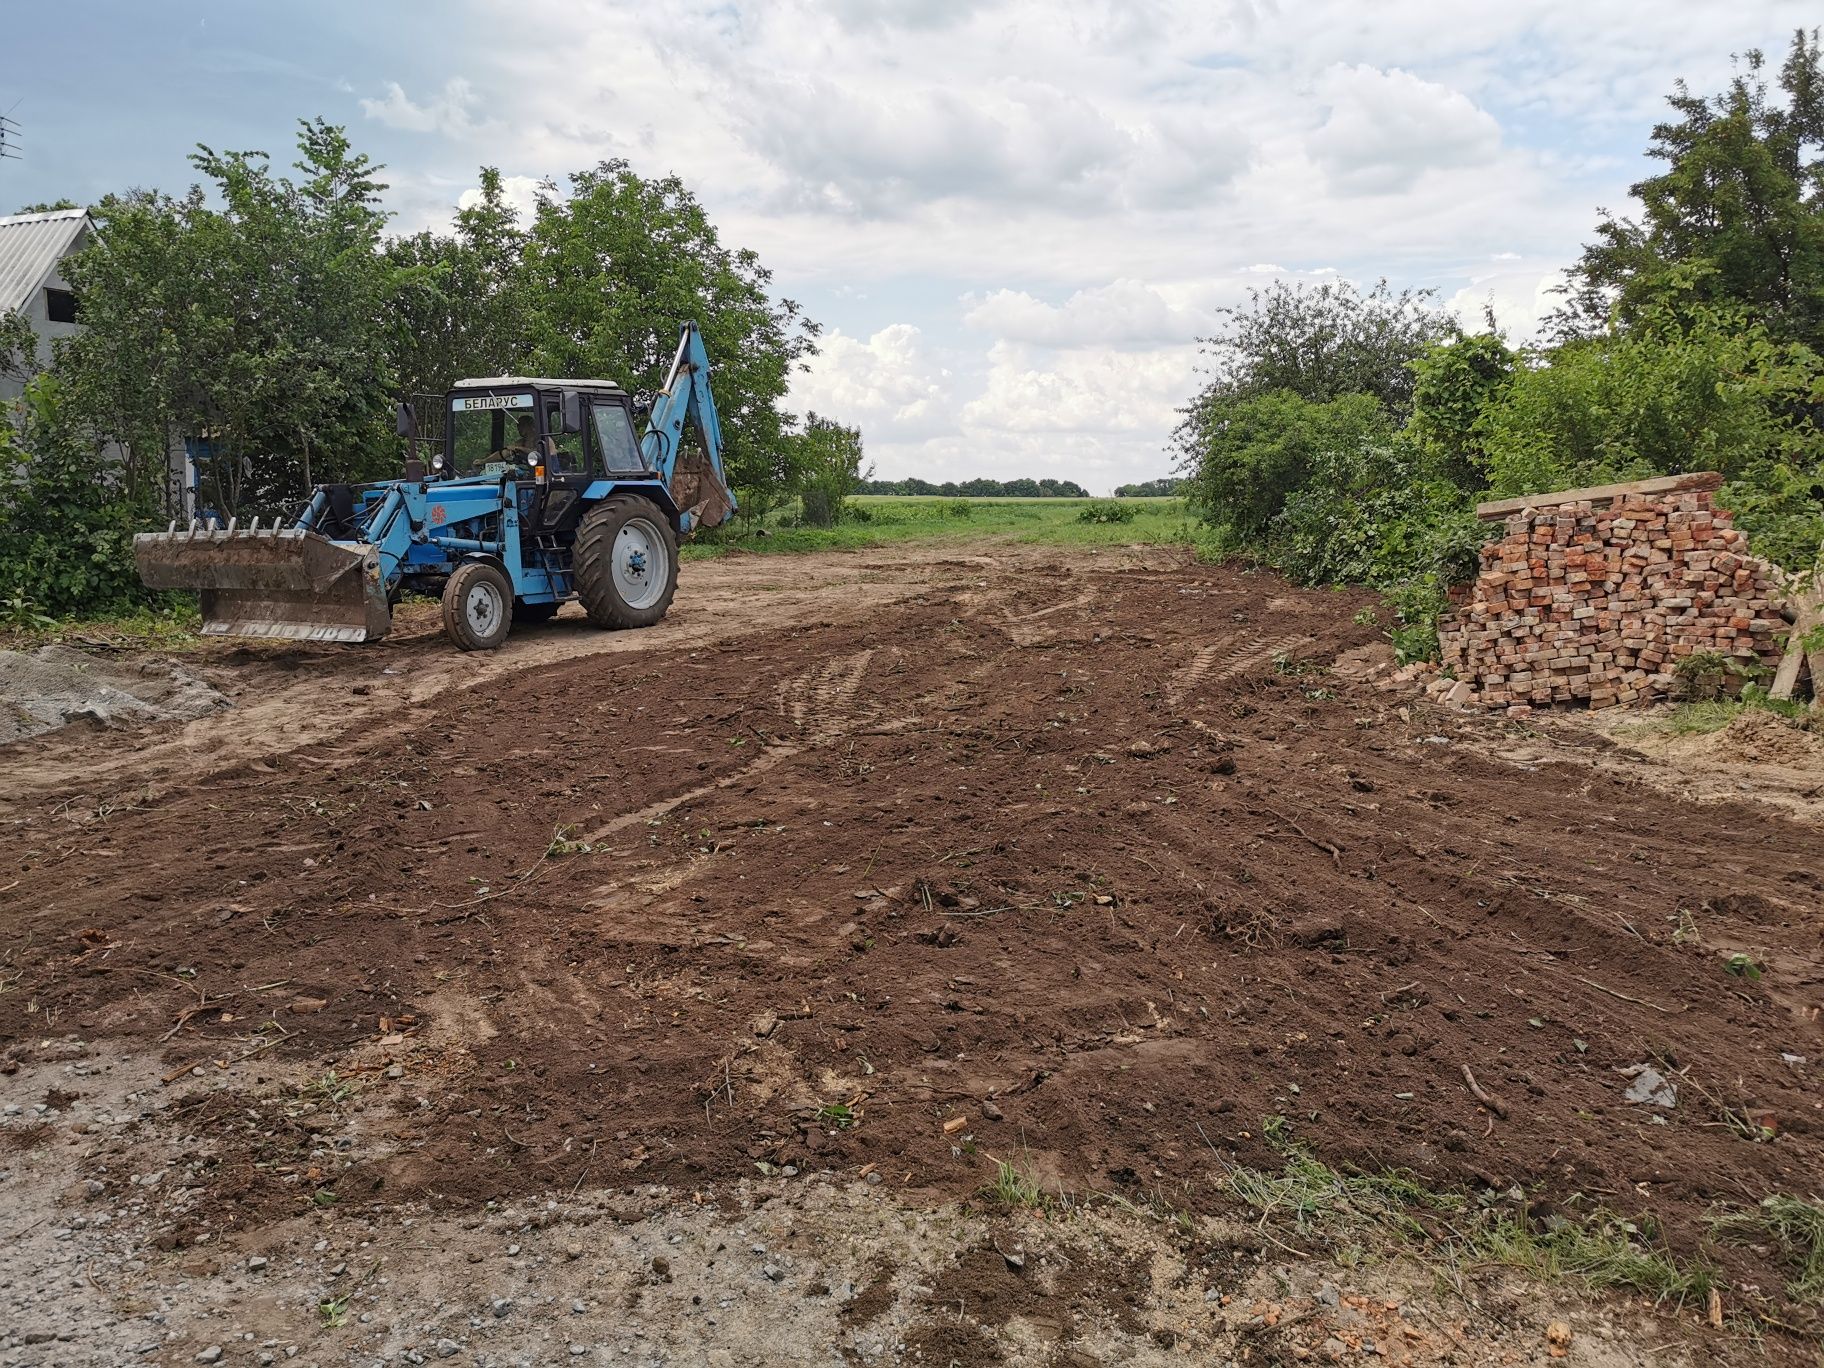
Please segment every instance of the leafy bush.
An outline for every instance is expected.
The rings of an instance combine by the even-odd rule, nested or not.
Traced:
[[[132,555],[132,535],[150,526],[152,511],[120,488],[109,459],[65,415],[59,384],[48,374],[30,381],[16,423],[0,413],[0,596],[14,625],[43,625],[45,618],[113,613],[144,605],[157,598],[140,586]]]
[[[1119,524],[1131,522],[1135,516],[1136,510],[1132,505],[1113,500],[1095,500],[1080,510],[1077,516],[1077,522],[1095,524]]]

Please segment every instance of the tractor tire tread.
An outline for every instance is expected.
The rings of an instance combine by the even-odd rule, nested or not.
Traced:
[[[447,579],[441,601],[443,626],[447,637],[462,651],[485,651],[497,649],[505,640],[511,628],[513,617],[511,610],[514,600],[512,586],[506,575],[494,564],[479,560],[462,563]],[[477,579],[493,582],[501,598],[501,612],[496,629],[485,636],[477,633],[467,619],[463,602]]]
[[[581,602],[594,626],[610,629],[628,629],[654,625],[664,617],[675,594],[679,560],[676,534],[667,515],[652,501],[638,495],[624,494],[607,497],[585,514],[577,530],[574,546],[574,582]],[[646,519],[658,529],[666,547],[669,562],[666,586],[657,601],[646,608],[632,608],[614,587],[612,557],[615,538],[622,525],[635,515]]]

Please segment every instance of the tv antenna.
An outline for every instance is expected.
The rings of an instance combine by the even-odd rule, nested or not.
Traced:
[[[21,129],[17,121],[11,118],[11,110],[4,114],[0,114],[0,159],[20,159],[18,148]]]

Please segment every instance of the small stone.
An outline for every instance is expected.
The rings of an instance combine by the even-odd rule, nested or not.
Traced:
[[[1333,1283],[1326,1282],[1321,1284],[1316,1294],[1316,1299],[1319,1304],[1329,1307],[1337,1307],[1340,1302],[1340,1291]]]
[[[580,1299],[572,1301],[570,1308],[572,1313],[580,1315],[587,1313],[587,1306],[585,1302]]]
[[[322,1011],[328,1004],[326,999],[300,996],[294,999],[290,1005],[290,1011],[295,1014],[314,1014]]]
[[[440,1338],[435,1345],[438,1356],[442,1358],[450,1358],[459,1352],[461,1346],[455,1341],[448,1338]]]
[[[220,1344],[209,1346],[197,1353],[194,1357],[194,1361],[201,1364],[215,1364],[221,1361],[224,1355],[224,1349]]]
[[[516,1257],[521,1251],[521,1246],[517,1244],[508,1244],[506,1252],[509,1257]]]
[[[166,1175],[162,1170],[140,1176],[138,1182],[141,1187],[157,1187],[164,1179]]]
[[[581,1344],[571,1344],[569,1347],[569,1354],[574,1357],[580,1357],[586,1354],[588,1351],[587,1347]]]
[[[654,1274],[663,1277],[670,1275],[671,1267],[668,1259],[664,1256],[655,1256],[651,1262],[651,1267]]]
[[[491,1303],[492,1313],[496,1319],[502,1319],[509,1315],[513,1309],[514,1304],[510,1299],[496,1298]]]
[[[396,1080],[403,1078],[405,1072],[403,1065],[395,1063],[389,1066],[384,1072],[384,1076],[389,1079]]]
[[[247,1267],[250,1272],[258,1272],[263,1270],[268,1267],[269,1262],[267,1258],[262,1256],[254,1256],[248,1260]]]
[[[777,1283],[784,1279],[784,1271],[776,1265],[767,1264],[762,1267],[761,1272],[762,1276],[769,1280]]]
[[[866,1176],[866,1181],[869,1185],[876,1186],[880,1185],[883,1181],[882,1175],[878,1172],[871,1172]]]

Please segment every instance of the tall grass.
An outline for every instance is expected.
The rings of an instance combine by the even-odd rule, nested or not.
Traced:
[[[853,496],[848,501],[859,517],[825,529],[793,526],[790,510],[756,528],[738,520],[728,528],[704,533],[683,548],[683,559],[702,559],[726,554],[729,550],[768,554],[876,547],[909,540],[953,540],[1001,535],[1023,543],[1089,545],[1196,544],[1202,531],[1181,498],[1126,499],[1118,502],[1134,511],[1130,521],[1084,521],[1084,510],[1109,505],[1109,500],[1042,498],[951,498],[927,496]]]

